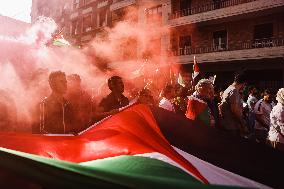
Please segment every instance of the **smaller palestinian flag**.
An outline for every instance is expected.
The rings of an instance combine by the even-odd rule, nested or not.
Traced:
[[[55,46],[70,46],[70,43],[65,39],[64,38],[62,34],[60,37],[61,38],[58,38],[54,39],[53,44]]]
[[[196,58],[194,55],[194,60],[193,71],[192,78],[193,80],[197,77],[200,72],[199,68],[197,64]]]
[[[208,106],[207,103],[202,100],[197,98],[193,96],[189,96],[191,97],[188,97],[188,102],[186,114],[186,117],[192,120],[198,120],[202,122],[206,125],[210,126],[210,111]]]
[[[63,28],[60,32],[55,35],[54,35],[52,44],[55,46],[70,46],[70,44],[64,37],[62,31],[63,33]]]

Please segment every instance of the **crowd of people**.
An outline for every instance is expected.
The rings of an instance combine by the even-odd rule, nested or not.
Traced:
[[[159,107],[180,115],[187,117],[187,118],[198,122],[203,125],[220,129],[231,135],[254,141],[258,143],[271,146],[280,150],[284,150],[284,88],[280,88],[277,93],[269,89],[258,90],[255,86],[247,86],[246,74],[236,74],[233,83],[227,87],[224,91],[217,91],[212,81],[208,79],[200,79],[195,86],[193,91],[179,85],[167,85],[162,92],[161,100],[157,103]]]
[[[166,110],[197,122],[205,126],[223,130],[229,134],[253,140],[259,143],[271,146],[280,150],[284,150],[284,88],[279,89],[277,94],[268,89],[261,91],[254,86],[246,86],[247,81],[244,74],[237,74],[234,79],[233,83],[223,91],[217,91],[212,80],[206,79],[200,79],[193,88],[184,87],[178,84],[167,84],[161,91],[160,96],[154,96],[149,88],[144,88],[138,92],[134,99],[128,99],[124,94],[124,86],[123,79],[118,76],[113,76],[108,79],[108,86],[110,93],[98,103],[95,103],[90,94],[81,87],[81,77],[76,74],[66,75],[61,71],[57,71],[49,73],[49,85],[52,93],[39,102],[33,112],[32,129],[32,133],[37,134],[78,134],[100,120],[114,114],[118,113],[119,109],[133,103],[140,103],[152,106],[157,106]],[[5,125],[9,124],[13,125],[13,119],[2,112],[0,118],[0,130],[5,131]],[[7,95],[0,95],[8,99]]]

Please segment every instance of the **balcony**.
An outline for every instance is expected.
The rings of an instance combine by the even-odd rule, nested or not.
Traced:
[[[193,55],[198,55],[199,62],[228,61],[253,59],[272,58],[283,57],[284,49],[284,38],[272,38],[268,39],[264,39],[248,41],[243,42],[236,44],[232,47],[233,46],[213,46],[209,47],[191,48],[189,47],[181,48],[172,51],[171,55],[178,57],[178,63],[184,64],[185,63],[189,63],[193,61]]]
[[[169,22],[168,20],[169,25],[173,27],[188,24],[207,21],[222,18],[250,13],[268,9],[284,6],[284,0],[272,0],[274,1],[268,0],[221,0],[219,1],[210,3],[202,5],[188,9],[177,11],[169,15]]]
[[[110,11],[112,11],[125,7],[129,6],[136,3],[136,0],[114,0],[112,4],[110,6]]]

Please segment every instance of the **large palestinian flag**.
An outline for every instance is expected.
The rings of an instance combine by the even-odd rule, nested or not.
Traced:
[[[206,146],[206,144],[192,144],[191,148],[187,145],[194,137],[181,145],[183,137],[173,141],[173,130],[181,130],[186,136],[188,128],[198,129],[210,128],[200,126],[196,127],[190,122],[169,112],[159,109],[151,109],[143,105],[134,105],[111,117],[93,126],[77,136],[50,136],[24,134],[0,133],[0,170],[0,188],[236,188],[240,187],[257,188],[269,188],[266,183],[262,184],[211,164],[173,146],[167,141],[172,140],[179,148],[190,149],[195,153],[194,146]],[[208,150],[209,158],[213,153],[208,149],[204,148],[200,156]],[[171,125],[172,131],[166,123],[176,122]],[[273,155],[283,155],[275,153],[267,160],[272,160]],[[280,168],[284,164],[279,161]],[[269,186],[280,186],[276,184]],[[204,136],[209,133],[204,132]],[[278,157],[273,160],[278,161]]]

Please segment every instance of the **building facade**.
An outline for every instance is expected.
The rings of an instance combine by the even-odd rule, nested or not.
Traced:
[[[170,32],[148,40],[147,48],[134,39],[129,42],[131,50],[137,49],[132,58],[147,58],[149,54],[160,57],[162,62],[169,62],[182,66],[186,72],[192,72],[193,56],[196,56],[201,71],[206,77],[217,74],[217,82],[224,86],[231,82],[235,71],[246,70],[252,84],[264,88],[268,87],[277,88],[283,87],[284,83],[284,0],[269,1],[265,0],[59,0],[55,1],[39,0],[33,0],[32,20],[41,15],[50,16],[55,19],[59,26],[64,32],[65,37],[72,43],[76,45],[85,45],[96,36],[104,35],[106,27],[113,27],[121,20],[129,19],[143,25],[149,25],[154,24],[163,27],[168,27]],[[134,10],[131,15],[127,15],[130,10]]]
[[[33,0],[32,10],[31,14],[33,23],[40,16],[45,16],[53,18],[58,25],[59,30],[62,30],[65,37],[67,37],[74,44],[79,45],[83,45],[87,43],[97,35],[103,35],[105,27],[112,27],[120,20],[124,17],[124,13],[127,7],[134,6],[136,1],[102,0]]]
[[[193,57],[194,55],[200,64],[200,69],[206,75],[217,74],[217,82],[227,86],[232,81],[233,73],[237,71],[245,70],[248,74],[251,83],[262,88],[279,88],[284,86],[284,1],[280,0],[266,1],[268,0],[207,0],[172,0],[169,4],[171,13],[169,15],[168,24],[171,29],[170,41],[171,55],[177,58],[176,63],[192,69]]]

